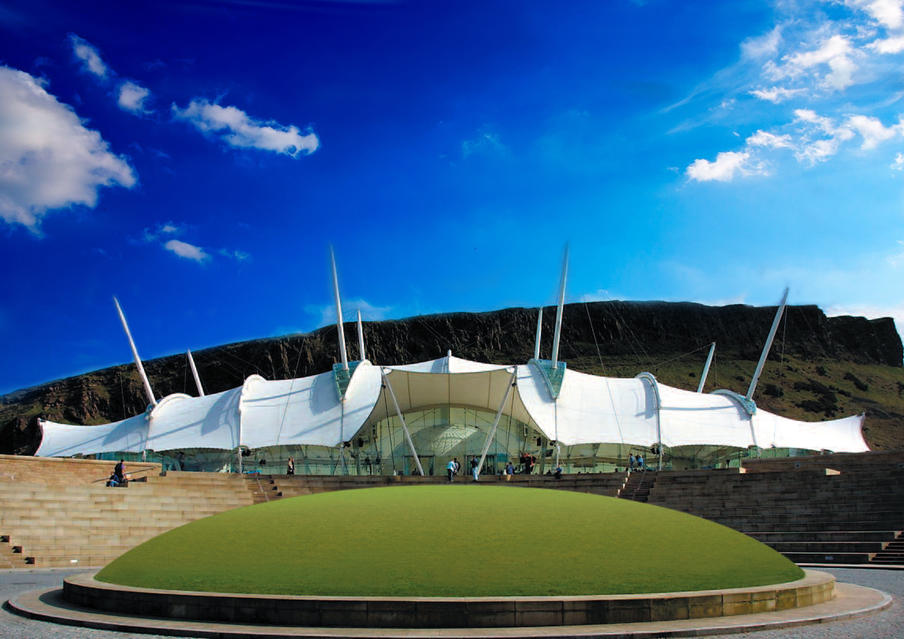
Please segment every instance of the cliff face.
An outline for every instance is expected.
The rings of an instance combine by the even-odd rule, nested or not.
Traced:
[[[709,342],[717,342],[717,366],[707,384],[744,391],[773,318],[775,307],[757,308],[739,305],[715,307],[686,303],[601,302],[566,305],[560,355],[572,369],[615,376],[631,376],[643,370],[652,371],[662,382],[694,390]],[[904,377],[902,344],[891,319],[870,320],[851,317],[828,318],[815,306],[788,307],[757,395],[758,404],[780,414],[812,420],[867,411],[871,444],[877,447],[898,447],[904,427]],[[537,310],[517,308],[485,313],[454,313],[364,324],[368,360],[384,364],[407,363],[441,357],[450,349],[458,357],[493,363],[524,363],[532,356]],[[32,454],[40,440],[36,417],[77,424],[105,423],[140,413],[145,409],[142,385],[132,363],[53,382],[0,397],[0,453]],[[206,392],[213,393],[238,386],[252,373],[271,379],[307,376],[329,370],[337,357],[336,327],[325,327],[309,334],[242,342],[195,352],[194,357]],[[184,355],[177,355],[144,363],[158,398],[174,392],[197,393]],[[545,308],[541,357],[550,356],[555,308]],[[357,342],[353,323],[345,327],[350,358],[357,358]]]

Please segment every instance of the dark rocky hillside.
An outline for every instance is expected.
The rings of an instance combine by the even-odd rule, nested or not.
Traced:
[[[755,398],[760,407],[797,419],[817,420],[866,412],[866,437],[874,449],[904,448],[904,373],[901,340],[891,319],[829,318],[815,306],[788,307]],[[705,389],[721,387],[745,392],[776,308],[740,306],[710,307],[692,303],[622,302],[571,304],[566,307],[560,355],[575,370],[613,376],[632,376],[641,371],[652,371],[662,383],[695,390],[710,341],[717,341],[716,359]],[[516,308],[484,313],[452,313],[365,324],[365,337],[369,360],[382,364],[406,363],[440,357],[450,350],[458,357],[494,363],[524,363],[532,356],[537,309]],[[91,424],[115,421],[144,411],[143,388],[131,362],[12,393],[0,398],[0,453],[32,454],[41,438],[35,421],[38,416],[61,422]],[[241,385],[247,376],[257,373],[269,379],[305,376],[329,370],[337,356],[337,331],[332,325],[310,333],[236,343],[193,353],[206,391],[217,392]],[[144,364],[158,398],[176,392],[196,393],[184,354],[149,361]],[[555,308],[545,308],[542,357],[550,356]],[[354,324],[345,325],[350,357],[357,357]]]

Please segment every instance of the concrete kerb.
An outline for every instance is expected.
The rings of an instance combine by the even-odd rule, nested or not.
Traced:
[[[708,618],[783,610],[823,603],[834,598],[835,576],[825,572],[807,571],[802,579],[781,584],[701,591],[619,595],[480,597],[397,597],[297,596],[164,590],[117,585],[98,581],[90,574],[73,575],[64,580],[63,598],[71,604],[116,614],[169,618],[174,620],[321,627],[456,628],[564,626],[648,622]]]
[[[836,587],[836,598],[829,602],[775,612],[715,618],[638,623],[572,626],[501,628],[398,629],[392,628],[309,628],[181,621],[109,614],[72,605],[62,599],[62,589],[54,588],[26,593],[9,601],[6,605],[11,611],[29,618],[73,626],[126,632],[225,639],[347,639],[450,639],[454,637],[467,637],[477,639],[508,639],[519,637],[554,639],[604,637],[608,639],[616,638],[689,637],[716,634],[732,634],[760,630],[789,628],[802,625],[833,622],[875,613],[889,606],[893,599],[885,593],[871,588],[840,583]]]
[[[105,612],[76,605],[64,600],[60,588],[25,593],[10,600],[5,607],[25,617],[68,625],[109,630],[181,636],[238,638],[245,637],[321,637],[335,639],[346,637],[395,637],[409,639],[420,637],[473,637],[481,639],[495,637],[629,637],[700,636],[710,634],[727,634],[829,622],[875,613],[889,606],[892,600],[890,596],[878,590],[839,582],[835,587],[836,596],[832,600],[804,607],[762,612],[730,616],[637,622],[627,618],[620,623],[614,617],[608,624],[463,628],[431,628],[305,627],[296,620],[286,619],[283,623],[262,625],[224,621],[179,620],[116,612]],[[387,601],[382,611],[389,621],[398,608]],[[745,605],[746,599],[742,596],[738,603]],[[520,622],[531,621],[529,616]],[[745,612],[743,606],[736,611]]]

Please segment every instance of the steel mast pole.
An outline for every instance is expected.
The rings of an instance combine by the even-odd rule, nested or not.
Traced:
[[[758,381],[770,350],[786,305],[789,290],[786,286],[782,299],[778,308],[760,358],[756,368],[746,395],[746,400],[752,400]]]
[[[151,405],[156,406],[157,402],[153,392],[148,378],[146,374],[130,331],[125,316],[115,295],[113,299],[123,327],[129,342],[138,371],[143,383],[147,398]]]
[[[359,351],[359,357],[362,361],[366,359],[365,353],[364,338],[362,320],[360,309],[357,312],[357,331]]]
[[[205,395],[198,372],[190,350],[189,348],[186,352],[188,360],[196,385],[200,397]]]
[[[543,309],[541,306],[539,309],[538,316],[536,332],[535,341],[534,355],[534,359],[538,360],[540,356],[540,347],[542,328],[542,321]]]
[[[553,370],[557,368],[561,328],[565,295],[568,263],[568,255],[569,251],[566,244],[563,262],[561,281],[553,344],[552,351],[552,364]]]
[[[344,369],[348,370],[348,363],[345,339],[342,316],[341,302],[340,297],[336,265],[334,253],[332,247],[330,247],[330,253],[335,301],[337,317],[337,324],[341,362]]]
[[[704,388],[704,387],[713,358],[716,345],[716,342],[713,342],[710,347],[709,351],[701,376],[699,384],[697,389],[697,393],[702,393]]]

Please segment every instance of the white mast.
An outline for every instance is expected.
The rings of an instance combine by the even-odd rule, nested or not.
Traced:
[[[566,245],[563,262],[561,281],[558,305],[555,327],[552,354],[552,364],[553,370],[557,368],[560,337],[566,286],[568,261],[568,246]]]
[[[114,302],[120,318],[123,327],[129,342],[138,371],[143,383],[148,400],[151,405],[156,406],[157,403],[149,381],[144,369],[135,344],[131,334],[125,316],[117,299],[114,295]]]
[[[359,356],[360,360],[363,361],[366,359],[365,353],[364,340],[362,320],[360,309],[357,312],[357,332],[358,336]]]
[[[539,309],[535,340],[534,359],[538,360],[540,356],[540,348],[542,325],[542,318],[543,310],[541,306]]]
[[[205,395],[198,372],[190,350],[189,348],[186,352],[188,360],[196,385],[200,397]]]
[[[342,316],[341,302],[340,297],[336,265],[334,253],[332,247],[330,249],[331,265],[337,317],[337,326],[339,338],[339,345],[341,361],[343,368],[348,371],[348,363],[345,339]]]
[[[716,346],[716,342],[712,342],[701,376],[697,391],[697,393],[702,393],[704,388],[705,383],[711,364],[714,355],[714,351]]]
[[[760,358],[756,368],[746,395],[746,400],[752,400],[753,395],[763,368],[770,350],[781,319],[787,300],[789,289],[786,287],[781,301],[777,311]]]

